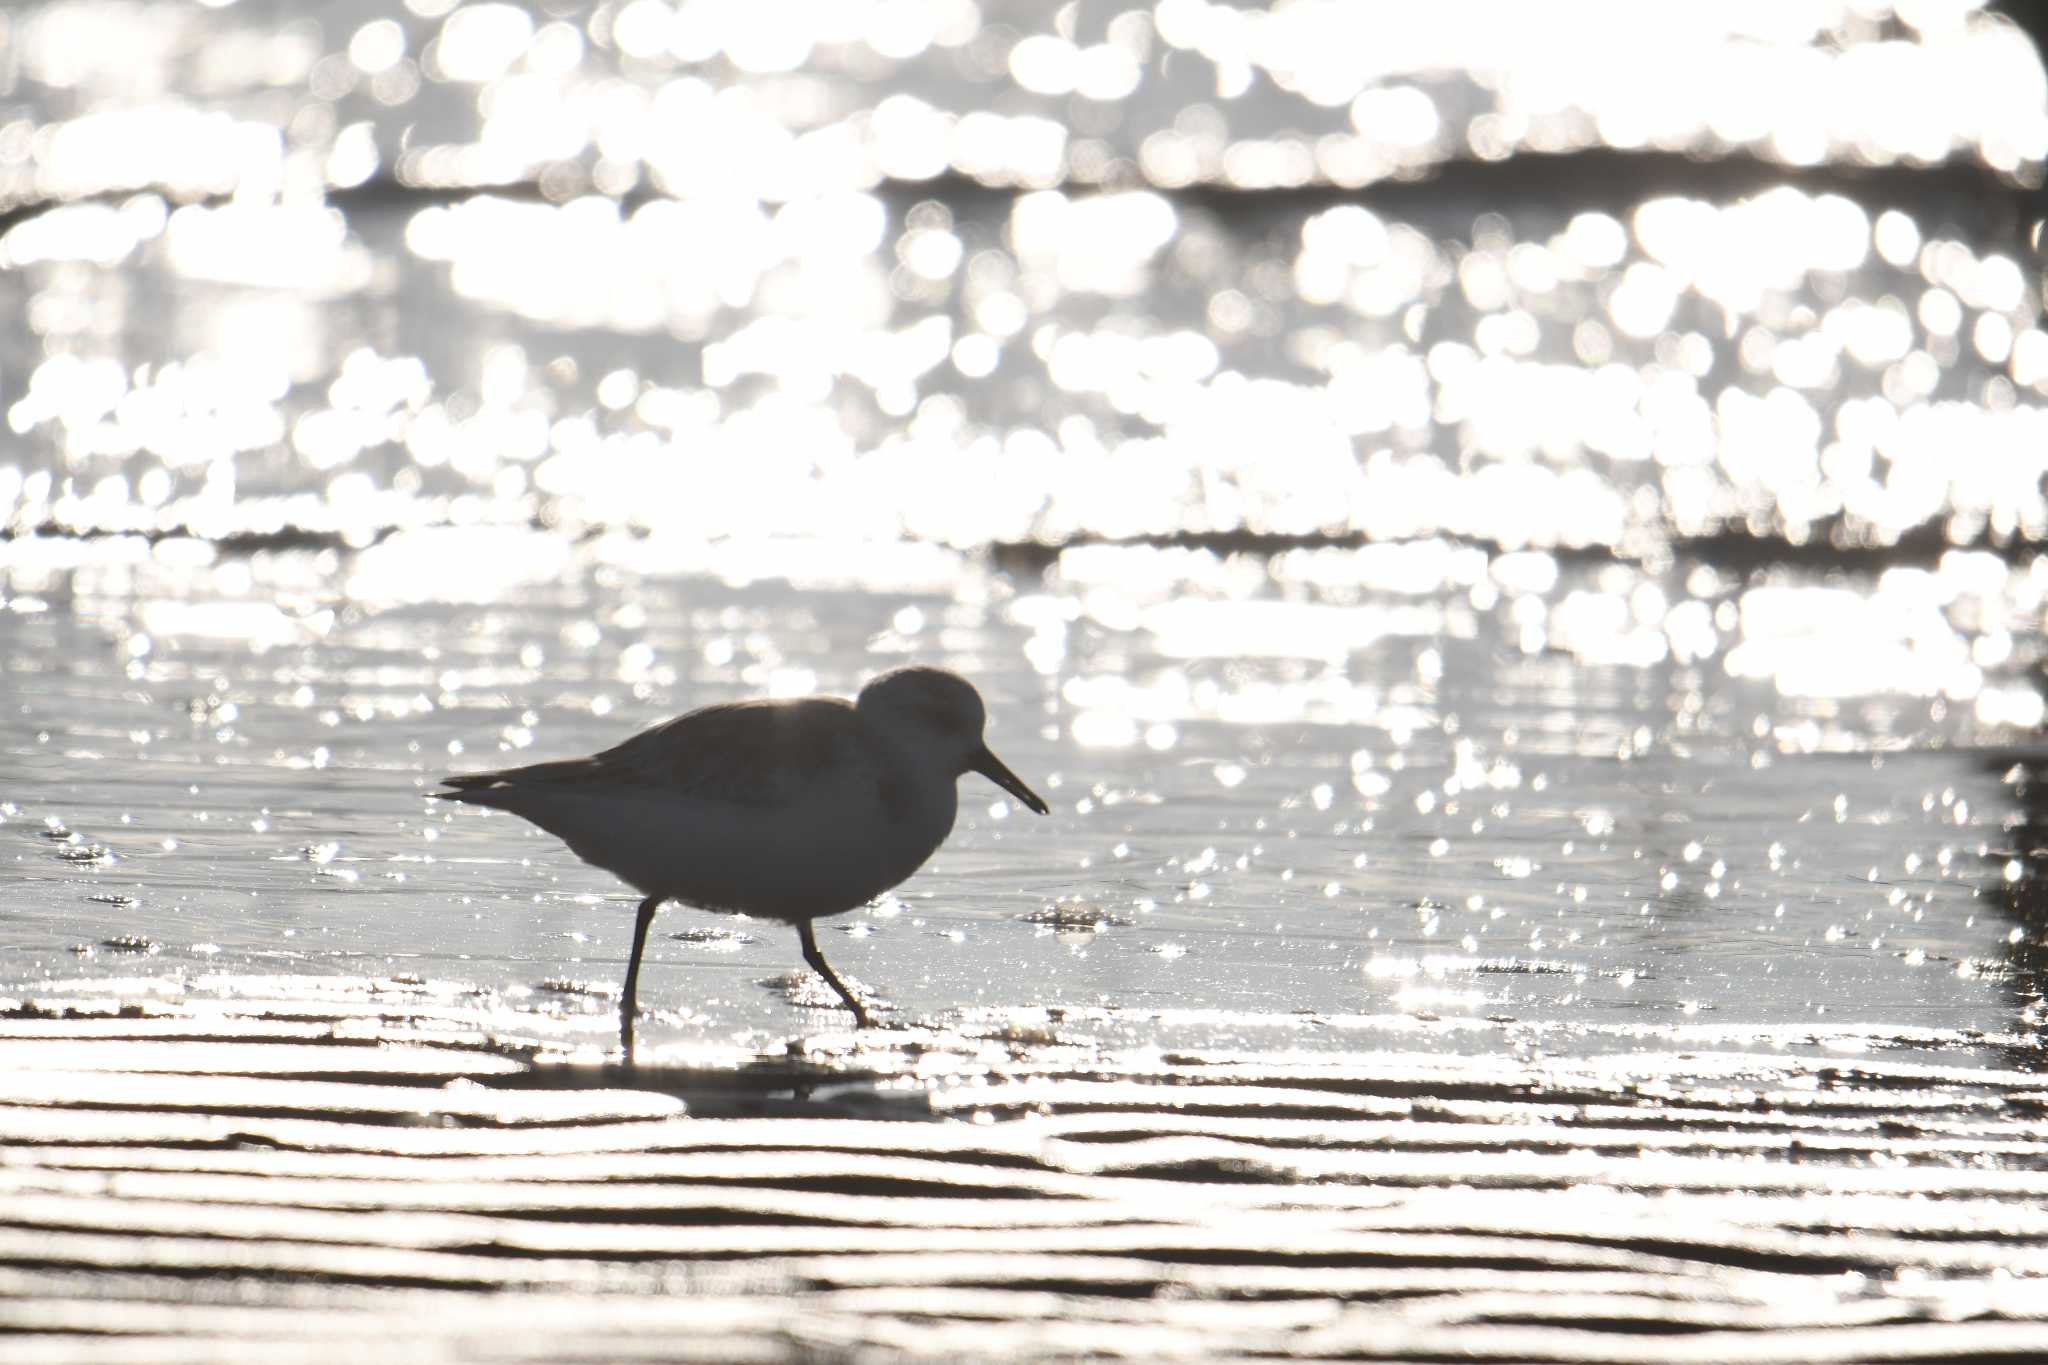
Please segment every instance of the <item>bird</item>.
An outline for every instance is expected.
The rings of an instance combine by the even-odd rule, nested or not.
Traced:
[[[813,921],[855,909],[911,877],[950,835],[958,809],[957,779],[971,772],[985,776],[1038,815],[1050,814],[1046,802],[1000,760],[985,743],[986,708],[975,686],[953,671],[915,664],[890,670],[865,683],[853,701],[834,696],[743,700],[697,707],[592,755],[444,777],[432,798],[510,811],[562,840],[579,858],[618,877],[641,895],[621,997],[620,1038],[625,1061],[632,1065],[639,976],[647,935],[659,907],[667,901],[794,924],[804,959],[830,986],[864,1029],[874,1023],[868,1009],[825,960],[814,935]]]

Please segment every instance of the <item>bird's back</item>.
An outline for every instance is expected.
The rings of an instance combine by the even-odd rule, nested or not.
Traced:
[[[704,706],[652,727],[594,755],[445,778],[453,799],[500,805],[476,795],[493,791],[564,794],[581,789],[646,789],[670,800],[682,797],[746,804],[774,804],[838,765],[857,760],[870,743],[850,704],[837,698],[817,697],[779,701],[745,701]]]

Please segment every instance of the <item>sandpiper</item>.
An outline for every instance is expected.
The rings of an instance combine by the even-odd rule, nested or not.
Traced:
[[[912,665],[887,672],[866,683],[854,701],[829,696],[747,701],[699,707],[593,755],[448,777],[435,797],[511,811],[561,839],[584,861],[613,873],[642,894],[621,999],[620,1037],[626,1062],[633,1060],[638,975],[649,927],[663,901],[784,921],[797,926],[804,959],[838,994],[863,1028],[873,1023],[867,1009],[826,962],[813,934],[814,919],[853,910],[910,877],[950,834],[957,810],[956,778],[971,771],[985,775],[1041,816],[1048,805],[986,747],[984,703],[971,683],[947,670]]]

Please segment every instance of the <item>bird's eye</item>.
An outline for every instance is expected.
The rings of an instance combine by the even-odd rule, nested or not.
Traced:
[[[933,730],[943,733],[951,733],[963,730],[965,718],[955,709],[937,703],[928,703],[917,707],[917,714],[921,722]]]

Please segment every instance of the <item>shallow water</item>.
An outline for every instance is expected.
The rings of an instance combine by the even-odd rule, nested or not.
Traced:
[[[179,569],[137,546],[138,563],[67,571],[68,603],[18,596],[0,624],[19,699],[0,736],[16,763],[5,830],[20,883],[2,938],[13,978],[36,988],[181,994],[245,974],[416,976],[484,991],[506,1014],[571,1015],[604,1039],[630,930],[632,896],[523,821],[425,801],[438,773],[594,749],[683,706],[771,691],[847,690],[893,658],[938,659],[977,677],[992,706],[994,745],[1056,808],[1040,821],[971,777],[954,837],[922,873],[876,906],[828,922],[827,954],[905,1022],[1024,1008],[1117,1011],[1124,1031],[1168,1047],[1272,1037],[1290,1046],[1358,1047],[1334,1016],[1487,1023],[1438,1035],[1448,1049],[1629,1047],[1640,1029],[1700,1025],[1741,1045],[1788,1030],[1874,1025],[2010,1033],[2033,1027],[2039,987],[2023,900],[2033,854],[2007,831],[2024,813],[2008,753],[1965,711],[1887,696],[1804,705],[1710,664],[1588,665],[1518,648],[1513,604],[1471,605],[1507,558],[1434,543],[1408,547],[1403,592],[1356,580],[1301,590],[1269,563],[1143,550],[1075,552],[1036,580],[932,551],[918,581],[882,593],[831,582],[846,559],[786,546],[777,580],[650,572],[644,543],[592,543],[556,557],[548,579],[488,605],[340,603],[337,585],[429,570],[466,532],[400,536],[364,552],[274,553]],[[662,915],[645,990],[651,1039],[770,1038],[845,1022],[802,975],[786,928],[674,908]],[[1658,580],[1610,565],[1563,570],[1551,595],[1626,601]],[[546,532],[494,532],[516,564],[547,555]],[[1722,594],[1740,621],[1772,587]],[[1733,634],[1741,649],[1790,651],[1801,641]]]

